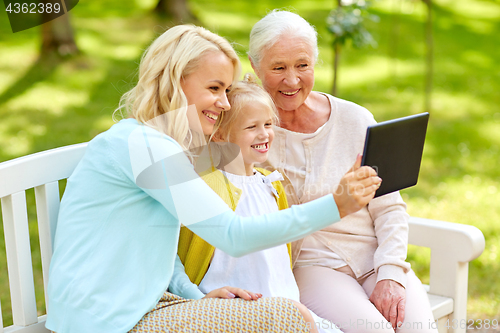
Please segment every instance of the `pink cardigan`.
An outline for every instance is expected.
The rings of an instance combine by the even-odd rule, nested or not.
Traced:
[[[373,269],[378,274],[377,281],[388,279],[396,281],[406,287],[406,274],[410,269],[410,264],[406,262],[408,235],[408,216],[406,206],[399,193],[395,192],[372,200],[368,206],[314,234],[315,238],[342,258],[359,277]],[[311,201],[335,190],[341,178],[353,165],[358,153],[362,153],[367,126],[375,123],[373,116],[368,110],[356,104],[325,94],[329,99],[331,107],[331,114],[323,129],[314,137],[303,142],[307,163],[306,167],[307,173],[305,181],[302,202]],[[290,205],[301,203],[298,198],[290,181],[283,169],[287,162],[286,149],[286,131],[274,126],[275,138],[270,152],[267,166],[278,169],[285,177],[284,185]],[[302,247],[303,239],[292,243],[292,259],[295,264]]]

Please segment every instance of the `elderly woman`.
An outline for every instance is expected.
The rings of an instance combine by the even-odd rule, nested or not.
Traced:
[[[293,243],[294,274],[300,289],[302,303],[322,317],[330,320],[346,332],[438,332],[432,327],[433,317],[425,291],[407,262],[408,216],[405,205],[399,193],[393,193],[372,200],[365,208],[324,229]],[[314,79],[314,68],[318,55],[316,30],[306,21],[294,13],[275,10],[255,24],[250,34],[249,58],[255,72],[262,81],[264,87],[273,98],[279,112],[280,127],[275,127],[275,141],[269,155],[269,165],[285,175],[285,185],[289,202],[295,204],[303,203],[320,197],[334,189],[362,150],[367,126],[375,123],[372,114],[363,107],[327,94],[313,91]]]

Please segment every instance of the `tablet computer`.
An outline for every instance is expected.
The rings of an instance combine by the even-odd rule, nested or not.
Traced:
[[[382,181],[380,188],[376,192],[375,197],[416,185],[417,183],[423,150],[429,116],[429,112],[419,114],[383,122],[370,126],[367,129],[363,154],[362,165],[367,165],[373,167],[377,172]]]

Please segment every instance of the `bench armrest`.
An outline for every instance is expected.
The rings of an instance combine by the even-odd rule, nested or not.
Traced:
[[[429,293],[431,294],[453,298],[453,312],[449,320],[466,320],[467,314],[468,263],[481,255],[485,247],[485,240],[481,231],[477,228],[473,226],[447,222],[413,217],[410,217],[409,224],[409,243],[414,245],[426,247],[431,249]]]
[[[410,217],[409,224],[410,228],[409,239],[409,243],[414,245],[426,247],[430,248],[434,252],[445,252],[447,259],[459,262],[468,262],[478,257],[483,251],[485,247],[485,240],[483,234],[479,229],[473,226],[435,220],[414,217]]]

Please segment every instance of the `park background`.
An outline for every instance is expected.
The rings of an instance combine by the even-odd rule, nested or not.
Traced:
[[[414,216],[474,225],[484,233],[486,240],[485,252],[470,264],[468,319],[500,319],[500,168],[500,2],[496,0],[432,0],[433,71],[430,110],[431,115],[418,186],[402,191],[409,213]],[[62,56],[52,53],[40,58],[42,28],[38,27],[12,34],[6,12],[0,13],[0,162],[39,151],[87,141],[113,124],[112,116],[121,95],[133,86],[141,54],[152,40],[172,25],[172,20],[153,13],[158,0],[138,0],[132,1],[103,0],[99,1],[81,1],[70,13],[70,20],[79,54]],[[348,43],[341,48],[337,96],[367,107],[379,121],[420,113],[426,109],[426,36],[427,6],[421,0],[380,0],[374,2],[369,12],[379,17],[378,21],[366,20],[366,26],[378,45],[357,50]],[[315,90],[329,92],[332,88],[333,68],[332,34],[327,30],[326,18],[338,2],[321,0],[255,1],[188,0],[188,4],[198,23],[223,36],[233,43],[241,58],[244,72],[252,71],[246,56],[250,28],[271,9],[280,8],[295,11],[317,27],[319,35],[320,56],[316,69]],[[11,325],[10,300],[3,234],[0,228],[0,294],[4,325]],[[428,282],[429,250],[410,246],[408,260],[423,282]],[[44,309],[43,291],[40,264],[36,260],[34,264],[38,308]],[[35,210],[30,213],[30,228],[33,257],[39,258]],[[28,203],[33,202],[33,194],[28,192]],[[63,50],[58,53],[70,53],[71,49]]]

